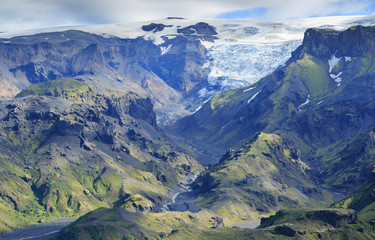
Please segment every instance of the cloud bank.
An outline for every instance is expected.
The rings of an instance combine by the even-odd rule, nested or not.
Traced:
[[[372,14],[375,8],[372,0],[265,0],[261,1],[257,0],[174,0],[173,1],[167,0],[0,0],[0,31],[8,31],[56,26],[113,23],[150,20],[164,18],[171,16],[176,16],[190,18],[217,18],[215,17],[246,18],[286,19],[316,16],[321,16],[351,14]],[[256,10],[261,8],[261,13]]]

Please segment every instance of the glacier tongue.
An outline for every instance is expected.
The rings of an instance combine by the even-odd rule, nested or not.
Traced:
[[[301,44],[301,40],[282,43],[262,45],[260,44],[248,44],[224,43],[211,46],[208,50],[208,57],[210,61],[209,65],[210,73],[208,77],[208,83],[212,86],[218,86],[221,91],[236,88],[248,86],[256,82],[261,78],[271,73],[279,66],[285,63],[290,58],[291,52]]]

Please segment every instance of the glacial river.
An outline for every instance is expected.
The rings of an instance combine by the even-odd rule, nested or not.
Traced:
[[[19,229],[1,236],[0,237],[1,240],[47,240],[57,236],[58,233],[62,228],[78,219],[76,218],[61,218],[63,219],[58,219],[51,222],[52,223],[44,224],[40,224]]]
[[[166,204],[163,205],[160,209],[161,212],[168,211],[177,211],[181,212],[186,211],[195,212],[193,213],[199,212],[200,208],[194,204],[197,202],[197,194],[192,190],[191,185],[197,178],[200,173],[201,172],[196,173],[189,176],[183,181],[181,183],[181,187],[179,188],[172,189],[173,197],[172,195],[171,201]]]

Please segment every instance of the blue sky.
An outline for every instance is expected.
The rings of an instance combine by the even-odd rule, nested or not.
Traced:
[[[261,0],[263,1],[255,0],[0,0],[0,31],[16,31],[35,28],[41,28],[57,26],[85,25],[90,24],[121,23],[128,22],[154,20],[174,16],[190,18],[237,18],[244,19],[249,18],[273,20],[280,20],[323,16],[346,15],[367,15],[375,13],[375,0]]]
[[[260,19],[265,18],[267,12],[267,8],[262,7],[259,7],[255,8],[241,10],[238,10],[230,12],[225,12],[218,15],[217,18],[226,19],[246,19],[253,18]]]
[[[281,19],[287,19],[306,18],[313,17],[334,16],[357,15],[370,15],[375,13],[375,1],[363,1],[359,0],[355,1],[343,1],[339,0],[330,2],[315,5],[315,8],[312,8],[311,11],[304,11],[309,9],[307,8],[299,7],[302,11],[299,15],[297,10],[294,14],[286,10],[286,14],[278,14],[275,5],[265,4],[266,6],[259,5],[259,7],[238,10],[227,12],[222,13],[217,15],[217,18],[228,19],[274,19],[271,14],[275,13],[275,19],[282,15]],[[288,1],[283,1],[286,3],[286,7],[293,5],[293,1],[288,5]],[[323,11],[323,6],[329,7]],[[322,9],[318,6],[322,6]]]

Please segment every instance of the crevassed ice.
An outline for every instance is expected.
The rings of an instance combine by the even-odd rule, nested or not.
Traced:
[[[265,45],[245,44],[234,44],[236,43],[214,45],[208,49],[208,57],[210,60],[210,72],[208,78],[208,83],[213,86],[219,86],[222,90],[226,90],[248,86],[256,82],[261,78],[271,73],[279,66],[285,63],[290,58],[291,52],[301,44],[301,41],[297,40],[280,44]]]

